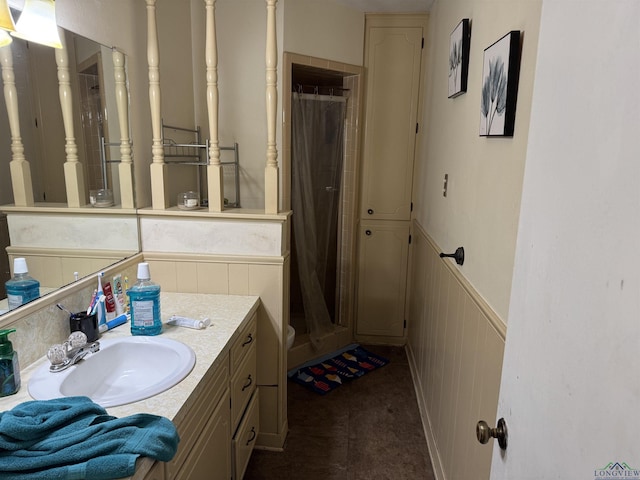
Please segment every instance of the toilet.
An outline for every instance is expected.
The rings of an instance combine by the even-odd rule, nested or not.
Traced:
[[[289,350],[292,346],[294,342],[295,336],[295,329],[290,325],[288,325],[287,332],[287,350]]]

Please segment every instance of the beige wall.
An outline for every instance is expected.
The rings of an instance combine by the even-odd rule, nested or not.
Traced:
[[[418,166],[416,170],[414,203],[416,219],[442,250],[453,252],[458,246],[465,246],[466,260],[461,272],[506,323],[508,310],[515,248],[535,68],[541,1],[519,0],[505,3],[483,0],[437,0],[431,14],[430,36],[426,42],[430,58],[427,75],[427,92],[422,122],[427,128],[419,140]],[[523,31],[523,44],[514,138],[495,138],[479,137],[483,53],[486,48],[511,30]],[[448,56],[450,33],[463,18],[471,19],[471,45],[467,93],[453,99],[447,98]],[[444,174],[449,176],[447,198],[442,196]]]
[[[355,65],[362,65],[363,61],[364,37],[364,13],[344,7],[330,1],[300,0],[281,0],[284,6],[284,51],[312,56]]]

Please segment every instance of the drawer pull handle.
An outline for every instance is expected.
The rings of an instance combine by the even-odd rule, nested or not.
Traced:
[[[242,387],[242,391],[243,391],[247,388],[249,388],[252,384],[252,378],[250,373],[247,378],[248,382]]]
[[[247,442],[246,441],[246,446],[247,446],[252,442],[254,441],[257,435],[255,429],[255,427],[252,427],[251,432],[251,436]]]
[[[247,340],[240,346],[244,347],[244,346],[249,344],[253,342],[253,338],[251,333],[249,333],[247,337]]]

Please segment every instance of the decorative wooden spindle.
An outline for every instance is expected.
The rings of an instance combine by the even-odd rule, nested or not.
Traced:
[[[168,207],[168,181],[166,173],[166,165],[164,161],[164,151],[162,143],[161,104],[159,62],[159,50],[156,15],[156,0],[146,0],[147,10],[147,50],[149,85],[149,94],[151,114],[152,134],[152,163],[150,167],[152,198],[152,209],[164,209]]]
[[[265,213],[270,214],[278,213],[279,187],[279,176],[277,156],[276,139],[277,95],[277,52],[276,19],[275,13],[277,0],[266,0],[267,8],[266,66],[266,102],[267,124],[267,142],[265,176]]]
[[[218,133],[218,116],[219,108],[218,75],[217,69],[218,59],[215,17],[215,0],[205,0],[206,18],[205,59],[206,64],[207,104],[210,143],[208,152],[209,158],[209,164],[207,168],[209,212],[222,212],[224,205],[223,167],[220,163],[220,153]]]
[[[10,45],[8,46],[0,47],[0,62],[2,69],[2,77],[4,88],[4,95],[9,123],[11,138],[11,143],[12,159],[10,162],[10,169],[14,201],[15,206],[34,206],[34,199],[30,168],[30,164],[26,159],[24,155],[24,148],[21,137],[19,118],[18,101],[13,64],[13,59]]]
[[[129,126],[128,93],[126,83],[125,62],[125,58],[123,53],[113,47],[112,56],[114,67],[115,89],[116,104],[117,108],[120,132],[120,162],[118,166],[118,175],[120,187],[121,204],[122,208],[135,208],[133,180],[132,150],[129,134]]]
[[[64,30],[60,27],[58,28],[60,39],[63,47],[59,49],[55,49],[55,58],[57,66],[60,102],[65,133],[65,146],[66,160],[64,165],[64,169],[67,203],[69,207],[79,207],[86,204],[86,193],[84,176],[82,164],[78,160],[78,150],[74,131],[73,102],[71,85],[68,53],[66,37]]]

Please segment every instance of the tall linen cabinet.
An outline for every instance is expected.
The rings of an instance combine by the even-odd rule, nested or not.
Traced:
[[[366,15],[364,64],[366,77],[362,172],[358,236],[358,281],[357,310],[355,334],[358,339],[402,344],[405,334],[405,304],[412,204],[412,190],[416,137],[419,131],[418,116],[421,94],[423,67],[426,63],[424,56],[424,42],[428,17],[424,15]]]

